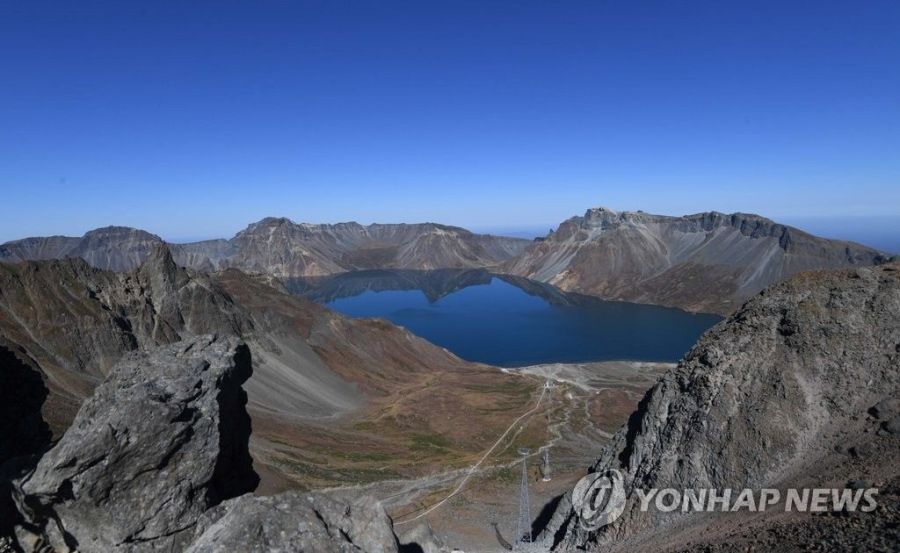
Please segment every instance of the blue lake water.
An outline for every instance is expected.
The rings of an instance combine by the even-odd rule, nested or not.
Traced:
[[[323,302],[334,310],[353,317],[378,317],[387,319],[436,344],[444,347],[465,359],[507,367],[556,362],[579,362],[609,360],[676,361],[690,348],[701,334],[721,318],[714,315],[689,313],[675,309],[619,302],[610,302],[563,293],[546,285],[513,283],[487,274],[478,283],[436,292],[432,288],[415,289],[408,282],[393,289],[382,280],[376,291],[357,281],[349,287],[346,280],[334,287],[339,297],[325,298]]]

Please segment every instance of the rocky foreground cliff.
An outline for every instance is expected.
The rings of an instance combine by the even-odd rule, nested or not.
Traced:
[[[565,290],[611,299],[677,307],[692,311],[728,314],[765,287],[802,271],[878,264],[887,260],[881,252],[855,243],[816,237],[800,230],[756,215],[738,213],[728,214],[713,212],[677,217],[654,215],[642,212],[616,212],[603,207],[587,210],[584,216],[567,219],[553,232],[504,265],[502,271],[555,285]]]
[[[241,386],[252,374],[251,351],[238,339],[206,335],[124,357],[110,372],[109,376],[79,410],[73,424],[58,443],[12,483],[15,511],[0,524],[0,549],[31,552],[88,553],[177,551],[206,552],[239,551],[247,552],[288,551],[391,553],[399,550],[389,519],[378,502],[363,497],[350,503],[315,493],[289,492],[267,498],[249,495],[258,482],[249,453],[250,419],[245,408],[247,397]]]
[[[565,497],[541,538],[542,546],[558,551],[894,551],[900,540],[900,314],[900,265],[829,272],[808,272],[763,291],[725,321],[707,332],[685,358],[649,391],[629,421],[602,452],[590,472],[604,474],[613,469],[621,472],[627,499],[622,516],[612,524],[593,530],[582,524],[584,512],[573,508],[572,496]],[[785,513],[783,506],[758,513],[689,513],[640,510],[636,490],[672,489],[865,488],[879,488],[876,512]]]

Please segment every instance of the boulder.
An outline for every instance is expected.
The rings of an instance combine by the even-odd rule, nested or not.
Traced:
[[[423,521],[399,536],[399,542],[406,550],[424,553],[449,553],[450,550],[444,544],[434,533],[432,528],[428,523]]]
[[[239,339],[206,334],[146,352],[134,352],[125,356],[83,405],[63,438],[40,460],[32,473],[14,482],[14,499],[26,523],[19,536],[38,536],[56,550],[89,552],[182,550],[202,513],[225,500],[253,490],[258,482],[248,450],[250,424],[242,383],[252,375],[250,351]]]
[[[188,553],[264,553],[276,551],[285,552],[345,553],[355,552],[376,553],[397,553],[398,547],[390,520],[380,503],[369,497],[362,497],[350,503],[321,494],[290,491],[274,496],[260,497],[248,495],[227,501],[207,513],[198,525],[195,540],[187,550]]]

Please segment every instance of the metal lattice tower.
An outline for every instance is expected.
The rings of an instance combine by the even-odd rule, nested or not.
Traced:
[[[516,545],[527,543],[531,543],[532,539],[531,532],[531,520],[528,484],[527,459],[531,449],[525,448],[520,448],[519,453],[522,457],[522,477],[520,489],[519,506],[519,514],[516,527]]]
[[[543,448],[542,465],[542,471],[543,481],[551,481],[551,474],[549,453],[550,447]]]

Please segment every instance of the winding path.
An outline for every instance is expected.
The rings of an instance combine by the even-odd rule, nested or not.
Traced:
[[[538,410],[547,392],[548,388],[544,386],[540,395],[534,407],[517,418],[510,425],[504,432],[482,456],[478,461],[469,468],[465,475],[456,487],[444,498],[413,517],[403,521],[394,521],[395,526],[410,523],[423,517],[435,510],[451,499],[460,492],[471,477],[479,468],[483,463],[504,440],[509,433],[524,419]]]

